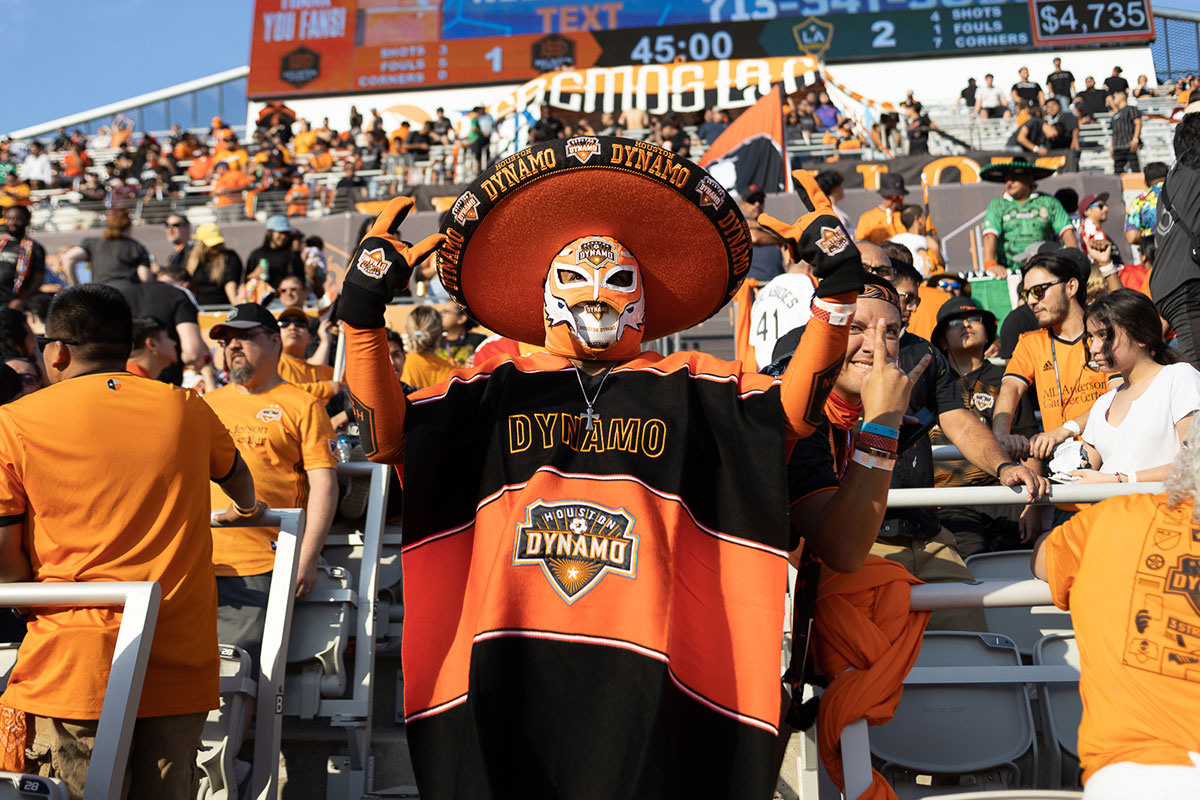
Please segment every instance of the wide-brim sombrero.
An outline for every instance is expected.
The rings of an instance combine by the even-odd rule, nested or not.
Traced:
[[[481,174],[458,198],[441,223],[448,240],[438,253],[437,266],[444,289],[480,324],[501,335],[532,344],[544,343],[543,286],[552,260],[565,245],[584,235],[610,236],[621,242],[639,262],[646,301],[644,342],[690,328],[715,314],[736,292],[749,269],[752,249],[748,228],[736,201],[702,167],[655,145],[622,138],[596,136],[561,139],[538,144],[500,161]]]
[[[1055,174],[1055,169],[1034,164],[1021,160],[1014,160],[1009,162],[995,163],[988,165],[981,170],[980,178],[985,181],[1003,183],[1011,177],[1030,177],[1035,181],[1043,179]]]

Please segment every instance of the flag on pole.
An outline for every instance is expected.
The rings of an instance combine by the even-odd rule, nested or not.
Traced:
[[[699,163],[706,169],[727,189],[743,197],[754,187],[765,192],[789,192],[791,188],[790,168],[784,139],[782,85],[777,83],[770,91],[744,112],[714,140]]]

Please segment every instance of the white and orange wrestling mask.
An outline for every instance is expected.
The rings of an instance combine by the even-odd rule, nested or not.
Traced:
[[[636,356],[641,350],[645,317],[645,298],[639,266],[633,254],[614,238],[603,236],[585,236],[570,242],[553,259],[544,283],[545,346],[551,352],[565,357],[612,361],[625,360]]]

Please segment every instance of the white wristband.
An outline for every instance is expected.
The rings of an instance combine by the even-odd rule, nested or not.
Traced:
[[[832,326],[848,326],[853,319],[856,306],[852,304],[840,304],[827,301],[817,297],[813,297],[811,305],[812,317],[826,321]]]
[[[1117,268],[1115,264],[1108,264],[1099,266],[1099,274],[1103,277],[1111,276],[1117,272]]]
[[[878,469],[890,472],[894,469],[895,459],[888,459],[874,456],[861,450],[854,450],[852,457],[852,461],[869,469]]]
[[[1068,420],[1063,423],[1062,427],[1071,432],[1073,436],[1077,436],[1081,434],[1081,429],[1078,423],[1073,420]]]

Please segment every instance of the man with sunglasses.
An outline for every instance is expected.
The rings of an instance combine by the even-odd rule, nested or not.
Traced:
[[[166,239],[170,243],[172,250],[167,265],[185,267],[192,243],[192,230],[189,219],[182,214],[171,213],[164,222]]]
[[[321,550],[331,524],[337,499],[336,462],[334,458],[335,434],[324,407],[310,394],[280,379],[278,368],[282,347],[279,324],[269,311],[254,302],[235,306],[223,321],[212,328],[209,335],[220,343],[231,384],[202,395],[231,433],[255,479],[260,498],[275,508],[304,507],[306,514],[297,572],[297,596],[303,596],[313,589]],[[268,528],[213,529],[213,561],[217,573],[218,629],[222,643],[240,646],[257,662],[260,653],[266,606],[274,564],[276,531]],[[213,508],[223,508],[220,498],[213,494]]]
[[[1012,435],[1013,418],[1020,400],[1030,388],[1034,389],[1045,432],[1051,432],[1061,427],[1075,435],[1081,432],[1093,403],[1108,390],[1109,376],[1091,368],[1084,338],[1086,282],[1080,265],[1067,256],[1053,253],[1035,255],[1026,262],[1021,296],[1036,317],[1039,328],[1021,335],[1007,366],[992,421],[993,430],[1010,451],[1024,450],[1024,437]],[[1021,518],[1022,542],[1028,544],[1040,533],[1040,514],[1027,512]],[[1036,437],[1030,451],[1033,458],[1027,465],[1040,472],[1041,462],[1051,454],[1039,446]]]
[[[982,170],[980,176],[985,181],[1004,184],[1005,194],[990,201],[985,212],[983,234],[984,267],[992,276],[1004,278],[1017,266],[1020,256],[1033,244],[1060,238],[1065,247],[1079,247],[1078,237],[1064,208],[1054,197],[1034,191],[1035,181],[1053,175],[1055,170],[1018,160],[1007,163],[989,165]]]
[[[328,403],[341,388],[341,384],[332,380],[334,368],[326,364],[322,355],[327,357],[332,345],[333,333],[329,326],[323,326],[322,347],[310,358],[307,351],[312,339],[310,316],[301,308],[292,305],[279,312],[277,318],[281,337],[282,351],[278,366],[279,375],[283,380],[300,388],[312,395],[322,403]]]

